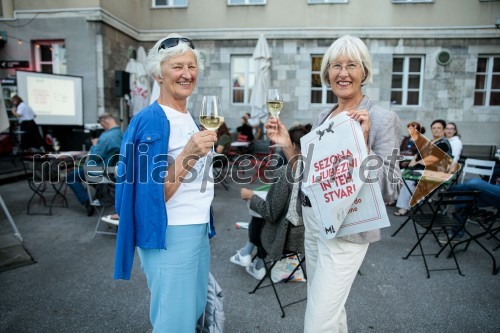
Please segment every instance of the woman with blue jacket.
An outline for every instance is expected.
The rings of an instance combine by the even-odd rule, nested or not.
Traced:
[[[209,237],[211,217],[210,207],[214,196],[213,182],[206,181],[207,155],[217,138],[214,131],[200,131],[187,108],[187,99],[195,88],[198,71],[203,69],[199,54],[191,40],[173,33],[157,42],[149,52],[147,59],[147,70],[161,87],[158,100],[134,116],[124,136],[121,148],[121,156],[117,171],[116,206],[120,219],[116,244],[115,279],[130,279],[134,255],[136,246],[151,294],[150,307],[150,318],[154,332],[194,332],[197,319],[201,316],[206,303],[210,257]]]

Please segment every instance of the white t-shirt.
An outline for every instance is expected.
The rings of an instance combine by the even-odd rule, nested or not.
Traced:
[[[186,176],[186,178],[174,194],[166,203],[166,207],[169,225],[180,225],[201,224],[209,222],[210,216],[210,208],[214,195],[214,185],[211,165],[206,166],[207,157],[203,157],[198,160],[196,164]],[[174,158],[177,158],[193,134],[200,131],[190,113],[183,113],[171,108],[161,105],[170,123],[170,132],[168,154]]]
[[[457,163],[459,159],[463,148],[463,145],[459,137],[457,136],[455,136],[451,138],[448,138],[448,140],[451,146],[452,150],[453,160]]]
[[[33,120],[36,116],[35,112],[33,110],[30,106],[23,102],[21,102],[16,108],[16,113],[22,116],[18,118],[20,122],[25,121]]]

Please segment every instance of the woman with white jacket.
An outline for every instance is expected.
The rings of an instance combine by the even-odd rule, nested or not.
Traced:
[[[453,160],[458,163],[463,147],[462,141],[460,140],[460,136],[458,132],[456,124],[452,122],[448,122],[445,129],[445,135],[449,142],[451,146],[452,150]]]

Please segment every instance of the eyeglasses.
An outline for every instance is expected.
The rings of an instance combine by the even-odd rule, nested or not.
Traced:
[[[329,68],[336,72],[341,72],[344,67],[348,72],[353,72],[357,70],[360,66],[361,65],[356,63],[352,62],[354,63],[349,63],[345,65],[345,66],[339,63],[333,63],[329,64]]]
[[[176,46],[181,42],[187,43],[191,49],[195,49],[195,47],[193,43],[190,39],[186,38],[182,38],[177,37],[173,38],[169,38],[164,40],[160,45],[158,49],[159,52],[162,49],[166,49],[171,48]]]

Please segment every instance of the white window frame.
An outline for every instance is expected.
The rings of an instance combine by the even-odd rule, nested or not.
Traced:
[[[392,3],[399,4],[404,4],[421,3],[434,3],[434,0],[391,0]]]
[[[35,62],[35,70],[38,72],[42,72],[42,65],[52,65],[52,74],[67,74],[65,44],[65,40],[43,40],[41,41],[35,41],[33,42]],[[42,61],[41,50],[41,46],[50,46],[51,50],[51,61]]]
[[[230,71],[230,84],[231,94],[230,96],[231,104],[236,105],[250,105],[250,85],[253,89],[255,82],[250,81],[250,76],[252,73],[255,79],[256,72],[255,74],[255,67],[253,72],[250,69],[250,62],[254,63],[253,62],[253,58],[251,54],[231,54],[230,66],[231,70]],[[234,102],[234,92],[235,90],[233,84],[234,71],[233,70],[233,60],[237,57],[245,59],[245,66],[243,74],[245,82],[243,89],[235,89],[239,91],[243,91],[244,95],[243,101],[242,103]]]
[[[157,0],[152,0],[152,8],[184,8],[188,7],[188,0],[184,0],[185,2],[185,4],[180,5],[176,5],[174,4],[174,0],[164,0],[168,3],[165,5],[159,5],[157,4]]]
[[[493,89],[492,86],[493,75],[500,75],[500,72],[493,72],[494,58],[498,58],[500,62],[500,55],[479,55],[478,58],[486,58],[487,60],[486,68],[486,72],[477,72],[476,68],[476,81],[477,79],[477,74],[481,74],[485,75],[485,80],[484,89],[474,89],[474,96],[476,92],[483,92],[485,95],[484,104],[478,105],[473,105],[477,107],[482,106],[491,106],[498,107],[498,105],[490,105],[491,92],[500,92],[500,89]],[[475,95],[474,98],[475,100]]]
[[[344,3],[348,3],[350,1],[348,0],[308,0],[308,4],[312,5],[323,4]]]
[[[330,91],[331,93],[331,88],[327,86],[324,84],[321,85],[321,89],[320,87],[313,87],[312,82],[311,80],[310,89],[310,90],[311,95],[313,91],[321,91],[321,102],[312,102],[311,97],[309,102],[313,105],[332,105],[335,103],[328,103],[327,100],[328,92]],[[313,70],[312,65],[313,61],[313,58],[318,58],[322,59],[323,55],[314,54],[310,54],[311,60],[311,73],[310,77],[312,78],[313,73],[314,74],[318,74],[321,79],[321,68],[317,71]]]
[[[416,107],[422,105],[423,93],[424,72],[425,68],[425,56],[421,55],[393,55],[393,59],[396,58],[403,58],[403,72],[394,72],[394,69],[392,69],[391,78],[391,96],[393,91],[401,91],[402,97],[401,104],[393,104],[399,106],[405,106]],[[417,74],[417,72],[410,72],[409,69],[410,62],[410,58],[421,58],[421,66],[419,74],[420,75],[419,86],[418,88],[408,88],[409,79],[410,74]],[[401,75],[402,73],[402,88],[392,88],[392,79],[394,74]],[[413,91],[418,91],[419,95],[418,104],[408,104],[408,93]]]
[[[265,5],[267,4],[267,0],[261,0],[261,3],[255,3],[249,2],[252,0],[244,0],[244,3],[232,3],[232,0],[227,0],[227,5],[230,6],[238,6],[255,5]]]

